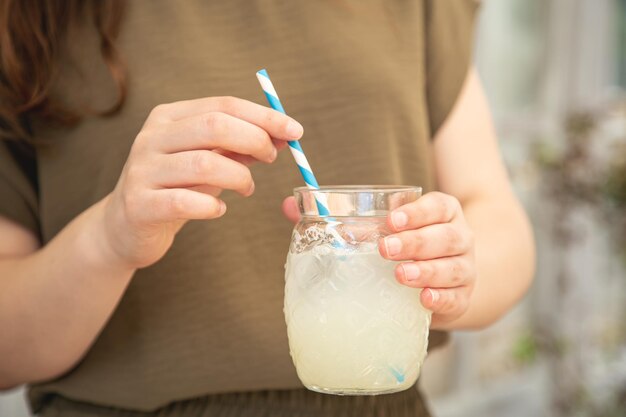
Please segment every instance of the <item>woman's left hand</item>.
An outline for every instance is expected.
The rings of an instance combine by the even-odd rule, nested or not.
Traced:
[[[387,218],[389,229],[394,233],[380,240],[379,249],[382,256],[388,259],[403,262],[396,267],[395,274],[399,283],[415,288],[423,288],[421,295],[421,304],[433,312],[432,327],[442,326],[459,318],[468,308],[476,277],[473,233],[467,224],[459,201],[452,196],[438,192],[431,192],[413,202],[397,208]],[[295,223],[300,217],[294,198],[289,196],[283,203],[283,211],[286,217]]]
[[[438,192],[431,192],[411,203],[401,206],[390,213],[387,220],[389,228],[394,233],[380,240],[379,249],[382,256],[390,260],[403,261],[395,269],[395,277],[401,284],[415,288],[423,288],[421,295],[421,304],[433,312],[432,326],[444,325],[457,319],[465,313],[469,306],[471,296],[476,280],[473,233],[467,224],[459,201],[452,196]]]

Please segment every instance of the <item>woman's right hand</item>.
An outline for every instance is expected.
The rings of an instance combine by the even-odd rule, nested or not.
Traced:
[[[160,105],[153,109],[135,140],[119,180],[113,192],[102,201],[105,250],[122,266],[136,269],[153,264],[165,254],[171,245],[175,235],[186,221],[192,219],[213,219],[222,216],[226,210],[224,202],[218,198],[223,189],[233,190],[244,196],[250,196],[254,190],[254,182],[247,166],[256,161],[271,163],[276,159],[277,151],[286,146],[286,141],[299,139],[303,133],[303,127],[290,117],[269,108],[244,100],[232,97],[212,97]]]

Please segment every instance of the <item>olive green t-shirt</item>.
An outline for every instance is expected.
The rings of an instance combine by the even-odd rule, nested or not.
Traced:
[[[453,107],[469,67],[475,0],[410,0],[280,1],[276,0],[180,1],[129,1],[118,44],[129,70],[129,93],[122,111],[111,117],[87,117],[77,127],[61,129],[34,122],[34,137],[48,145],[35,148],[33,157],[14,144],[0,143],[0,214],[34,231],[45,245],[77,215],[112,191],[135,137],[151,109],[158,104],[199,97],[230,95],[265,104],[254,72],[267,67],[287,112],[306,127],[301,143],[320,184],[412,184],[435,189],[430,141]],[[229,191],[223,194],[229,212],[219,220],[189,222],[179,233],[170,251],[157,263],[136,273],[116,310],[82,361],[66,375],[31,387],[29,395],[33,409],[43,412],[54,396],[81,403],[132,410],[153,410],[174,402],[223,393],[302,388],[289,355],[283,311],[284,263],[293,226],[281,215],[280,202],[303,182],[289,153],[282,153],[275,164],[254,166],[252,170],[257,186],[254,196],[245,199]],[[99,38],[88,22],[71,32],[54,94],[75,107],[98,109],[108,106],[115,98],[115,87],[99,54]],[[442,335],[433,331],[430,344],[438,344]]]

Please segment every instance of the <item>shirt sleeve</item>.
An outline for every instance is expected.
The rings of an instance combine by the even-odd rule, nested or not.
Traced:
[[[473,47],[475,18],[479,5],[479,0],[426,0],[425,18],[426,38],[425,50],[426,54],[426,89],[431,137],[435,135],[451,111],[458,97],[471,64]]]
[[[39,237],[38,201],[36,187],[36,168],[35,159],[26,145],[15,142],[0,140],[0,215],[23,226]]]

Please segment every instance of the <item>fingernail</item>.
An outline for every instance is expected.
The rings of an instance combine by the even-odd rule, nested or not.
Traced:
[[[400,252],[402,248],[402,243],[400,239],[393,237],[389,237],[384,239],[386,251],[389,256],[394,256],[400,253]]]
[[[256,183],[252,182],[251,186],[246,195],[249,196],[253,194],[255,190],[255,184]]]
[[[276,160],[277,156],[278,153],[276,148],[274,147],[272,147],[271,156],[270,154],[269,162],[272,162]]]
[[[413,281],[418,279],[420,275],[420,268],[416,265],[411,263],[401,264],[404,273],[405,279],[409,281]]]
[[[438,300],[440,296],[438,291],[432,289],[428,289],[428,290],[430,293],[433,305],[434,304],[438,301]]]
[[[286,127],[286,132],[289,137],[296,139],[300,138],[303,134],[303,129],[302,125],[294,120],[289,120]]]
[[[391,214],[391,218],[393,226],[397,229],[399,229],[407,225],[408,221],[408,217],[405,212],[400,211],[396,211]]]
[[[223,215],[226,211],[226,205],[224,201],[220,200],[219,205],[220,205],[219,210],[219,215]]]

